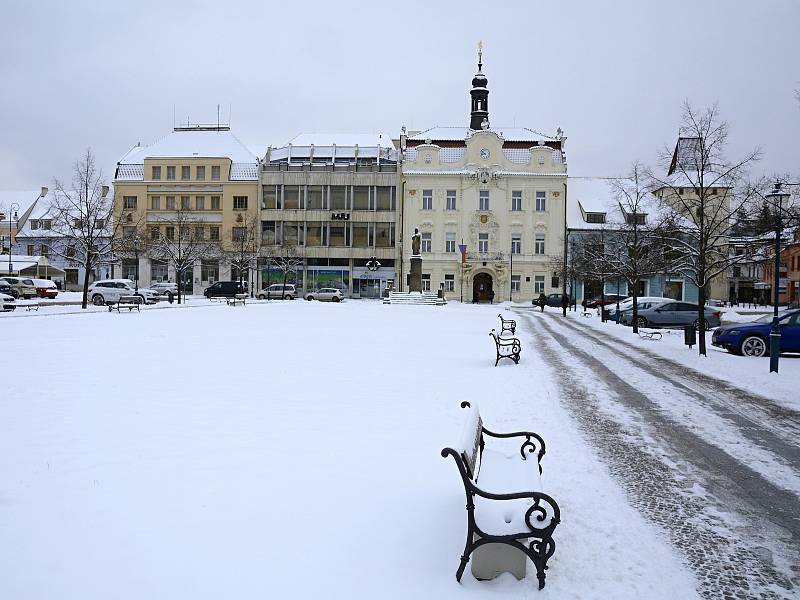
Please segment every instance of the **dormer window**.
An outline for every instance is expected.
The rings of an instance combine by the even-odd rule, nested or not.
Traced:
[[[646,214],[642,213],[626,213],[625,218],[626,216],[626,223],[630,225],[644,225],[645,223]]]
[[[586,223],[603,224],[606,222],[606,213],[594,212],[586,213]]]
[[[31,220],[31,229],[34,230],[38,230],[39,228],[39,221],[37,220]]]

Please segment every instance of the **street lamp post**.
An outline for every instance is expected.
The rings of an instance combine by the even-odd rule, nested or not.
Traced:
[[[513,258],[514,252],[513,239],[512,241],[510,251],[510,268],[509,279],[510,283],[509,296],[509,302],[513,302]]]
[[[12,229],[12,214],[13,216],[13,220],[18,220],[17,212],[20,207],[18,203],[12,203],[9,208],[9,213],[8,217],[9,221],[9,234],[8,239],[9,243],[8,250],[8,272],[9,276],[12,275],[13,266],[12,259],[13,238]]]
[[[135,273],[135,293],[138,294],[139,267],[139,253],[141,249],[141,242],[137,236],[134,240],[133,244],[135,255],[136,264]]]
[[[776,181],[773,191],[765,196],[775,209],[775,246],[773,286],[774,291],[773,302],[773,317],[770,335],[770,372],[778,372],[780,349],[780,340],[781,334],[778,314],[779,304],[780,262],[780,241],[782,230],[782,210],[789,197],[788,193],[781,190],[781,183]]]

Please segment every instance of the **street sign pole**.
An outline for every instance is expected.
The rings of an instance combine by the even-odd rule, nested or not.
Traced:
[[[460,246],[459,244],[459,248],[461,255],[461,278],[460,289],[461,302],[463,305],[463,288],[465,269],[466,258],[466,254],[467,246],[464,244],[463,237]]]

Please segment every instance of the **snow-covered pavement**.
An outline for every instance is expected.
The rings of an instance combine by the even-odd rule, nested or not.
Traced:
[[[699,583],[686,565],[695,563],[673,548],[669,531],[639,513],[639,499],[622,478],[586,426],[550,356],[542,353],[542,331],[535,323],[522,326],[523,361],[494,368],[494,349],[487,332],[498,325],[498,307],[451,304],[445,307],[385,306],[373,301],[334,303],[274,302],[235,307],[144,308],[140,314],[67,314],[1,319],[0,330],[16,377],[4,381],[0,403],[0,599],[172,598],[462,598],[485,597],[568,598],[692,598]],[[479,403],[487,426],[495,430],[533,429],[546,439],[543,488],[560,503],[562,514],[545,589],[539,593],[532,566],[521,583],[506,575],[492,582],[476,582],[468,570],[460,586],[454,576],[466,532],[463,488],[452,461],[441,459],[440,450],[458,436],[462,415],[457,403],[465,398]]]
[[[704,597],[795,598],[800,576],[800,414],[786,406],[686,367],[687,363],[705,367],[707,360],[680,353],[669,341],[665,344],[641,341],[622,327],[559,314],[517,309],[536,337],[547,363],[560,375],[564,403],[636,506],[668,532],[675,546],[682,549],[700,581],[699,590]],[[792,374],[782,373],[782,386],[800,383]],[[735,362],[749,360],[721,354],[716,358]],[[675,352],[676,360],[666,357]]]

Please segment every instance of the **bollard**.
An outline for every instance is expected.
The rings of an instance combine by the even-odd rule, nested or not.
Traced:
[[[695,325],[688,325],[684,327],[684,343],[691,349],[693,345],[697,344],[696,337],[697,331]]]

